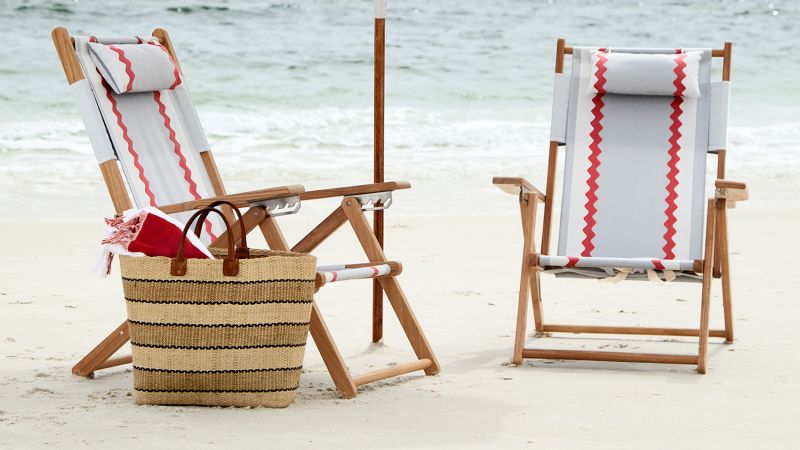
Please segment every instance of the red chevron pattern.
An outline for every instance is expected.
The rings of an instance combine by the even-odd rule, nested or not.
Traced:
[[[592,101],[594,106],[591,112],[593,116],[591,123],[592,129],[590,133],[592,141],[589,146],[591,153],[589,157],[590,165],[588,169],[589,178],[587,182],[588,186],[586,207],[587,213],[584,218],[585,224],[583,230],[585,237],[582,242],[583,246],[582,256],[590,256],[594,248],[593,240],[595,236],[594,228],[596,221],[594,217],[597,212],[596,208],[598,183],[600,162],[599,157],[601,153],[600,144],[602,140],[600,133],[603,128],[601,122],[603,118],[602,109],[604,105],[603,97],[605,93],[604,87],[606,80],[604,76],[606,69],[605,65],[607,58],[605,54],[606,49],[599,49],[595,75],[597,79],[594,86],[597,92]]]
[[[111,88],[101,76],[101,82],[106,92],[106,95],[112,106],[112,110],[115,115],[117,120],[117,124],[121,129],[123,138],[127,144],[128,150],[132,157],[134,166],[137,170],[140,179],[143,183],[145,192],[149,199],[150,206],[156,206],[155,196],[150,187],[149,181],[145,176],[144,169],[139,160],[139,156],[135,149],[132,141],[128,134],[127,126],[125,125],[121,114],[118,108],[116,100],[111,93]]]
[[[166,105],[162,102],[160,91],[153,91],[153,97],[159,108],[159,113],[162,117],[164,121],[163,123],[169,134],[169,139],[173,144],[175,153],[179,159],[179,165],[183,170],[184,174],[184,178],[187,182],[189,186],[189,191],[196,201],[202,198],[197,189],[197,183],[193,180],[191,170],[188,166],[187,161],[182,152],[181,146],[176,137],[176,134],[171,125],[171,120],[166,112]],[[212,239],[217,239],[212,231],[211,224],[207,219],[204,224],[206,231]]]
[[[567,256],[568,262],[565,266],[566,267],[575,267],[578,261],[579,261],[579,257],[569,256]]]
[[[181,84],[182,80],[178,67],[176,63],[167,49],[163,46],[157,43],[153,42],[148,42],[148,44],[158,47],[165,52],[173,66],[173,72],[175,79],[173,83],[169,88],[171,90],[175,89],[179,85]]]
[[[680,159],[680,147],[678,142],[682,135],[680,131],[682,124],[681,119],[684,87],[683,83],[685,76],[685,53],[678,53],[675,58],[676,66],[674,70],[676,77],[674,82],[675,90],[674,98],[671,104],[672,112],[670,116],[672,123],[670,128],[671,135],[668,142],[670,143],[667,179],[667,195],[666,200],[667,206],[665,210],[666,220],[664,224],[666,231],[664,235],[665,244],[663,248],[664,254],[664,259],[675,259],[674,251],[676,244],[674,240],[676,233],[675,225],[677,221],[675,214],[677,207],[676,201],[678,197],[676,189],[679,183],[677,177],[679,172],[677,165]]]
[[[125,66],[125,71],[129,78],[126,88],[125,92],[130,92],[133,88],[133,83],[135,76],[135,74],[132,69],[131,61],[125,56],[123,51],[115,46],[109,44],[108,48],[118,54],[119,59]]]

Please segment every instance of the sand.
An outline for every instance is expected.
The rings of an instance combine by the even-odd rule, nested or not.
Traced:
[[[401,281],[441,363],[442,374],[432,377],[413,375],[363,388],[355,400],[339,400],[313,343],[308,347],[297,401],[284,410],[137,406],[131,397],[132,375],[128,366],[101,371],[94,380],[72,377],[70,367],[90,348],[125,318],[118,271],[105,280],[90,273],[102,224],[93,217],[75,221],[43,209],[41,214],[4,215],[0,223],[4,251],[0,255],[0,448],[35,448],[49,445],[128,448],[146,446],[164,447],[373,448],[696,448],[789,448],[798,438],[796,406],[800,400],[800,355],[797,351],[798,281],[791,273],[800,253],[793,239],[800,213],[797,201],[769,202],[770,196],[794,188],[782,180],[751,184],[755,199],[730,211],[736,343],[728,346],[712,338],[706,375],[698,375],[693,367],[590,362],[528,361],[521,367],[511,365],[521,240],[515,199],[497,192],[497,201],[508,201],[508,214],[464,217],[423,217],[406,214],[401,206],[388,212],[388,255],[405,263]],[[546,321],[629,325],[696,326],[699,319],[700,285],[630,282],[617,285],[543,277],[543,288]],[[355,373],[409,360],[412,354],[388,308],[384,344],[370,345],[370,283],[359,281],[325,288],[316,297],[344,356]],[[590,336],[569,335],[528,341],[528,346],[692,353],[698,348],[691,340],[638,337],[606,340]],[[344,228],[319,254],[321,262],[361,261],[350,232]],[[281,220],[291,241],[302,235],[332,204],[305,204],[302,215]],[[722,325],[720,284],[714,284],[712,328]],[[33,192],[31,205],[48,205],[47,197]],[[107,207],[102,203],[84,208],[90,211]],[[57,221],[45,222],[50,213]]]

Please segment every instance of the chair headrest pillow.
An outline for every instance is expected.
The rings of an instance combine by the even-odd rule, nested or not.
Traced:
[[[91,58],[97,67],[102,77],[116,94],[170,90],[181,84],[182,80],[179,69],[166,48],[155,42],[132,44],[105,45],[97,42],[89,42],[89,51]]]
[[[683,52],[679,51],[674,54],[643,54],[608,52],[602,49],[592,52],[591,82],[589,89],[590,94],[604,93],[630,95],[668,96],[677,97],[696,98],[700,96],[698,78],[701,52]]]

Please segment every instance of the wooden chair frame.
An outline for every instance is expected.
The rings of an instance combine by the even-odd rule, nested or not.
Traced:
[[[580,360],[678,364],[696,364],[698,373],[705,373],[708,337],[724,337],[727,344],[734,341],[728,245],[727,209],[748,198],[746,184],[725,180],[725,149],[716,150],[717,162],[717,175],[715,197],[708,200],[704,252],[703,259],[694,260],[694,271],[702,275],[702,296],[699,328],[628,327],[624,326],[593,326],[569,324],[546,324],[543,317],[540,282],[540,273],[544,268],[540,266],[535,246],[536,215],[539,203],[544,205],[543,229],[541,243],[541,254],[549,254],[556,172],[559,143],[550,140],[546,188],[544,194],[524,178],[508,177],[495,177],[492,182],[502,190],[518,196],[523,232],[523,248],[513,362],[519,366],[524,358],[543,359]],[[628,335],[687,336],[699,338],[698,355],[565,350],[550,350],[525,348],[529,296],[532,305],[535,330],[539,336],[552,332]],[[721,278],[725,329],[709,330],[709,316],[711,284],[713,278]],[[712,57],[723,57],[722,80],[729,81],[732,50],[732,43],[725,42],[723,49],[712,49]],[[566,46],[564,38],[557,40],[555,72],[562,73],[564,69],[564,55],[572,54],[572,48]]]
[[[226,200],[241,208],[249,208],[242,216],[246,234],[259,227],[271,249],[311,253],[346,222],[350,224],[370,263],[388,263],[393,267],[390,273],[376,279],[392,306],[417,358],[411,362],[354,376],[350,372],[330,333],[318,305],[314,301],[310,323],[310,332],[341,397],[352,398],[357,395],[359,386],[380,380],[422,370],[429,376],[439,373],[440,366],[396,278],[401,269],[398,263],[388,261],[366,217],[357,196],[367,194],[411,188],[407,182],[386,182],[313,191],[305,191],[302,186],[286,186],[230,195],[227,194],[210,150],[201,154],[215,192],[215,197],[158,207],[163,211],[170,213],[200,209],[217,200]],[[255,206],[254,203],[296,195],[302,200],[342,197],[341,205],[337,208],[296,244],[290,248],[276,221],[263,206]],[[128,324],[126,320],[120,325],[73,367],[72,373],[79,376],[90,377],[98,370],[130,363],[131,356],[112,357],[129,339]],[[71,85],[84,78],[78,61],[73,42],[66,29],[60,27],[53,30],[52,37],[68,81]],[[116,160],[100,163],[100,168],[117,214],[133,207]],[[152,33],[167,49],[177,63],[177,59],[167,31],[159,28]],[[224,232],[211,246],[224,246],[227,237]],[[239,226],[231,226],[237,243],[241,237]],[[237,221],[229,209],[225,214],[232,224]],[[317,275],[317,287],[324,285],[324,277]]]

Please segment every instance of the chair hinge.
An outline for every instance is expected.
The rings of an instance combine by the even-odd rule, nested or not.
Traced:
[[[297,195],[272,199],[250,203],[250,206],[260,206],[265,208],[269,215],[274,217],[279,216],[293,214],[297,213],[300,209],[301,205],[300,197]]]
[[[362,194],[347,196],[344,198],[355,198],[361,205],[362,211],[372,211],[388,209],[392,203],[392,191],[381,192],[366,194]]]

